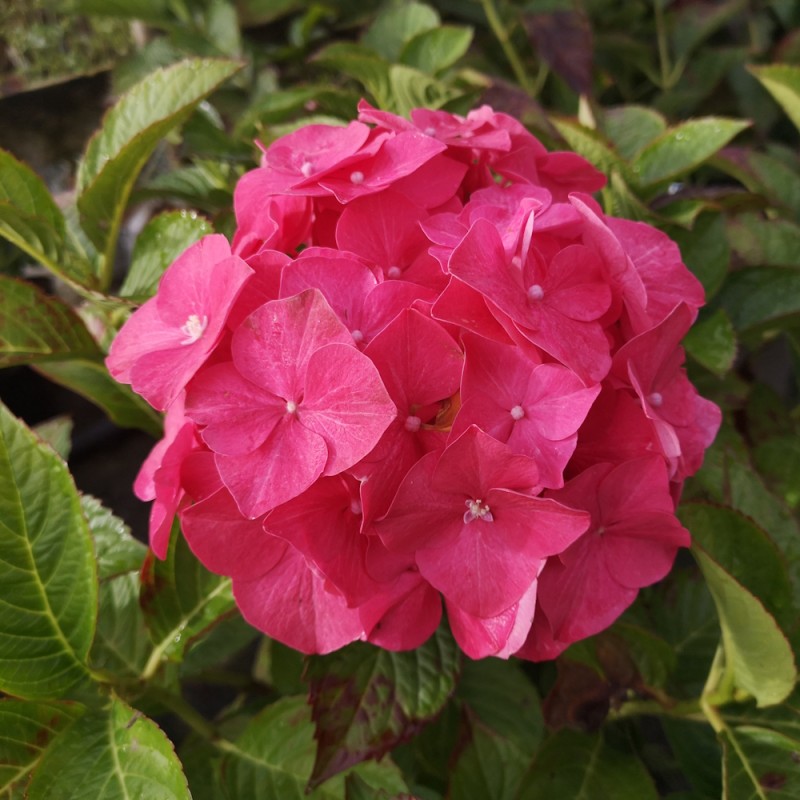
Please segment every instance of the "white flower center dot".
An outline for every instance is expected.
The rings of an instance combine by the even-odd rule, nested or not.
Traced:
[[[663,396],[658,392],[652,392],[647,398],[650,405],[657,408],[663,404]]]
[[[353,340],[357,343],[361,343],[364,339],[364,333],[357,329],[351,332]]]
[[[364,173],[360,171],[353,171],[350,175],[350,181],[354,184],[361,184],[364,180]]]
[[[179,331],[184,334],[186,338],[180,341],[180,345],[187,345],[192,344],[200,339],[206,328],[208,323],[208,318],[204,315],[200,317],[196,314],[191,314]]]
[[[400,268],[396,266],[391,266],[387,271],[387,276],[391,279],[397,279],[401,276],[402,272]]]
[[[288,413],[292,414],[296,413],[297,409],[297,405],[294,401],[290,400],[286,402],[286,409]]]
[[[432,137],[436,135],[436,129],[431,126],[424,128],[424,132],[426,136]]]
[[[515,420],[520,420],[525,416],[525,412],[522,406],[516,404],[510,411],[511,417]]]
[[[300,170],[302,175],[307,178],[311,175],[313,168],[313,164],[309,161],[304,161],[301,166]]]
[[[351,501],[350,510],[354,515],[362,515],[362,506],[359,501],[355,499]]]
[[[534,284],[529,287],[527,294],[529,299],[534,301],[538,301],[542,299],[544,295],[544,291],[541,285],[537,284]]]
[[[421,419],[417,416],[413,415],[409,415],[406,419],[404,425],[405,429],[410,432],[417,432],[420,428],[422,423]]]
[[[464,501],[467,509],[462,520],[467,524],[477,519],[487,522],[493,522],[493,516],[488,504],[484,504],[480,498],[476,499],[468,500]]]

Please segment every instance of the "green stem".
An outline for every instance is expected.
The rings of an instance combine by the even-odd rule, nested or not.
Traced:
[[[662,5],[663,0],[653,0],[654,6],[655,19],[660,72],[660,89],[665,90],[668,88],[670,80],[670,61],[665,24]]]
[[[655,700],[634,700],[625,702],[617,711],[611,713],[616,718],[647,715],[652,716],[664,716],[695,720],[703,720],[703,713],[700,701],[696,700],[680,701],[673,701],[669,703],[660,702]]]
[[[505,27],[498,13],[493,0],[480,0],[489,25],[501,46],[519,84],[529,96],[534,97],[536,93],[536,86],[530,79],[520,58],[510,39],[508,31]]]

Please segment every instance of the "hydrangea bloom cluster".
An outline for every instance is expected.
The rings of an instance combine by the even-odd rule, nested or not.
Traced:
[[[673,514],[683,480],[697,470],[720,422],[720,409],[698,395],[685,374],[680,343],[703,302],[703,292],[668,236],[645,224],[605,216],[590,194],[604,186],[604,176],[576,154],[547,151],[519,122],[484,105],[466,116],[416,109],[408,120],[361,103],[359,119],[344,127],[311,124],[264,147],[261,166],[242,177],[235,192],[237,231],[232,243],[214,234],[191,246],[165,273],[157,295],[134,313],[114,342],[107,362],[112,374],[166,413],[165,435],[141,470],[135,489],[142,499],[152,500],[151,547],[163,558],[176,512],[190,547],[210,570],[231,577],[236,600],[247,620],[267,634],[306,653],[325,653],[358,639],[396,650],[418,647],[437,628],[444,608],[456,640],[469,657],[553,658],[570,643],[604,629],[634,600],[639,589],[661,579],[690,537]]]

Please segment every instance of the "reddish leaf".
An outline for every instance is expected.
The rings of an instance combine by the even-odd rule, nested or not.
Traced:
[[[592,84],[593,39],[589,19],[585,12],[575,9],[573,10],[558,10],[546,13],[528,14],[524,16],[524,24],[533,45],[543,60],[578,94],[591,94]]]

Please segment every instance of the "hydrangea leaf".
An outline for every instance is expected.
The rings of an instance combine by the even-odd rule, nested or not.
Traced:
[[[74,359],[69,361],[48,362],[35,365],[37,371],[59,384],[81,395],[102,409],[115,424],[121,427],[138,428],[155,436],[161,436],[162,426],[160,415],[149,407],[146,402],[133,393],[128,386],[117,383],[109,374],[105,366],[100,362],[81,359]]]
[[[459,26],[444,25],[420,32],[407,41],[400,55],[400,61],[427,74],[434,75],[446,69],[456,63],[467,51],[473,38],[473,32],[471,28]]]
[[[96,611],[97,582],[91,541],[87,524],[81,513],[78,495],[64,462],[4,407],[0,405],[0,690],[28,699],[60,697],[85,676],[87,656],[94,632]]]
[[[734,578],[761,601],[772,616],[780,623],[788,627],[795,623],[795,614],[792,608],[792,592],[785,559],[767,534],[748,517],[732,508],[718,507],[700,503],[686,503],[679,510],[679,518],[689,528],[696,543]]]
[[[533,752],[520,748],[518,742],[500,735],[475,720],[471,720],[469,725],[470,733],[468,742],[460,754],[452,770],[449,786],[449,796],[456,798],[480,797],[486,800],[515,800]],[[554,793],[553,797],[562,797]]]
[[[56,275],[70,282],[85,286],[91,285],[93,280],[86,263],[69,252],[66,245],[66,224],[64,216],[44,183],[31,169],[4,150],[0,150],[0,236],[11,242]]]
[[[183,211],[171,211],[159,215],[150,220],[137,238],[131,258],[131,266],[120,290],[120,296],[140,302],[148,299],[156,293],[160,278],[173,261],[186,249],[205,235],[213,233],[213,227],[207,220],[193,212]]]
[[[687,351],[695,360],[720,377],[724,376],[732,368],[737,352],[737,342],[736,335],[730,320],[724,310],[720,309],[711,316],[704,319],[694,326],[683,340],[683,344]]]
[[[616,800],[655,800],[658,796],[655,786],[641,761],[629,750],[621,750],[602,733],[591,735],[564,728],[546,740],[538,752],[522,783],[522,788],[517,796],[518,800],[537,800],[544,797],[558,798],[562,800],[582,800],[586,798],[612,797]]]
[[[37,425],[33,428],[34,432],[56,452],[64,461],[68,460],[71,449],[73,425],[72,419],[66,415],[60,415]]]
[[[781,106],[798,129],[800,129],[800,66],[784,64],[773,64],[764,66],[749,66],[748,68],[772,95]]]
[[[793,268],[767,267],[758,267],[739,270],[733,273],[720,294],[720,302],[727,312],[737,331],[759,330],[766,326],[773,328],[785,324],[786,318],[795,317],[800,313],[800,270]]]
[[[89,15],[100,15],[127,18],[157,25],[167,22],[174,22],[170,9],[171,5],[170,0],[74,0],[73,9],[79,13]]]
[[[725,657],[732,668],[736,685],[756,698],[759,707],[780,703],[790,694],[798,677],[791,646],[773,618],[758,599],[698,545],[694,544],[692,549],[715,601],[720,622]]]
[[[97,631],[90,655],[92,667],[115,675],[135,678],[141,674],[147,662],[151,648],[141,609],[139,605],[139,581],[137,572],[128,572],[100,582]]]
[[[723,750],[724,800],[735,800],[745,798],[752,800],[790,800],[800,794],[800,766],[797,759],[797,753],[800,748],[800,739],[764,728],[753,726],[743,726],[726,730],[723,735]]]
[[[156,724],[115,697],[105,709],[88,712],[55,740],[46,751],[32,777],[27,796],[29,800],[68,800],[75,797],[76,787],[80,787],[82,796],[100,800],[120,800],[137,797],[158,798],[162,800],[191,800],[187,783],[171,743]]]
[[[692,272],[702,283],[708,300],[715,295],[722,285],[727,275],[730,262],[730,248],[727,237],[724,217],[717,213],[706,213],[699,216],[689,230],[676,229],[671,232],[672,238],[680,247],[683,259]]]
[[[286,800],[343,800],[345,776],[337,776],[308,792],[307,786],[312,770],[316,745],[310,710],[304,697],[287,697],[271,705],[251,721],[222,762],[223,781],[230,797],[274,797]],[[355,768],[355,773],[375,791],[385,789],[391,798],[406,790],[402,777],[392,763],[385,759],[381,764],[363,764]]]
[[[77,203],[86,232],[108,260],[114,248],[123,212],[135,179],[158,143],[170,130],[184,121],[200,101],[242,67],[233,61],[209,59],[190,59],[150,74],[121,98],[106,116],[103,125],[90,141],[78,169],[77,182],[78,196]]]
[[[84,494],[81,498],[82,510],[89,524],[90,531],[94,542],[99,580],[109,579],[125,573],[138,571],[141,567],[147,551],[146,547],[132,536],[129,527],[119,518],[107,509],[94,497]]]
[[[641,187],[649,187],[664,181],[672,179],[691,171],[701,164],[723,147],[740,132],[748,127],[751,123],[746,121],[714,117],[705,117],[691,120],[669,129],[639,152],[631,166]]]
[[[0,797],[7,798],[23,797],[23,787],[51,741],[84,710],[77,704],[46,702],[37,703],[7,698],[0,700]]]
[[[608,173],[615,171],[622,175],[627,175],[629,171],[627,166],[602,135],[597,131],[584,126],[573,120],[562,118],[550,118],[552,122],[571,149],[580,154],[601,171]]]
[[[391,62],[397,62],[406,43],[415,36],[423,32],[438,28],[440,24],[439,14],[431,7],[422,3],[412,1],[399,5],[386,7],[376,18],[362,38],[362,42]]]
[[[6,276],[0,275],[0,367],[74,358],[101,358],[100,350],[84,324],[75,312],[65,303],[57,298],[49,296],[32,284]]]
[[[192,641],[233,611],[234,605],[230,579],[208,572],[193,555],[183,537],[173,532],[166,560],[162,561],[149,554],[142,569],[140,601],[155,649],[153,659],[163,657],[180,661]]]
[[[740,214],[727,220],[726,230],[732,249],[747,266],[760,267],[797,267],[797,254],[800,250],[800,226],[786,219],[766,219],[758,214]]]
[[[632,159],[640,150],[666,131],[667,125],[665,118],[656,111],[646,106],[632,105],[625,105],[606,109],[603,115],[602,127],[618,153],[625,159]]]
[[[441,628],[423,646],[413,651],[395,653],[358,642],[328,656],[309,658],[306,676],[311,686],[311,700],[319,745],[311,781],[312,786],[318,785],[327,778],[368,758],[378,758],[400,742],[413,735],[423,723],[438,713],[454,689],[458,662],[458,649],[449,633]]]

